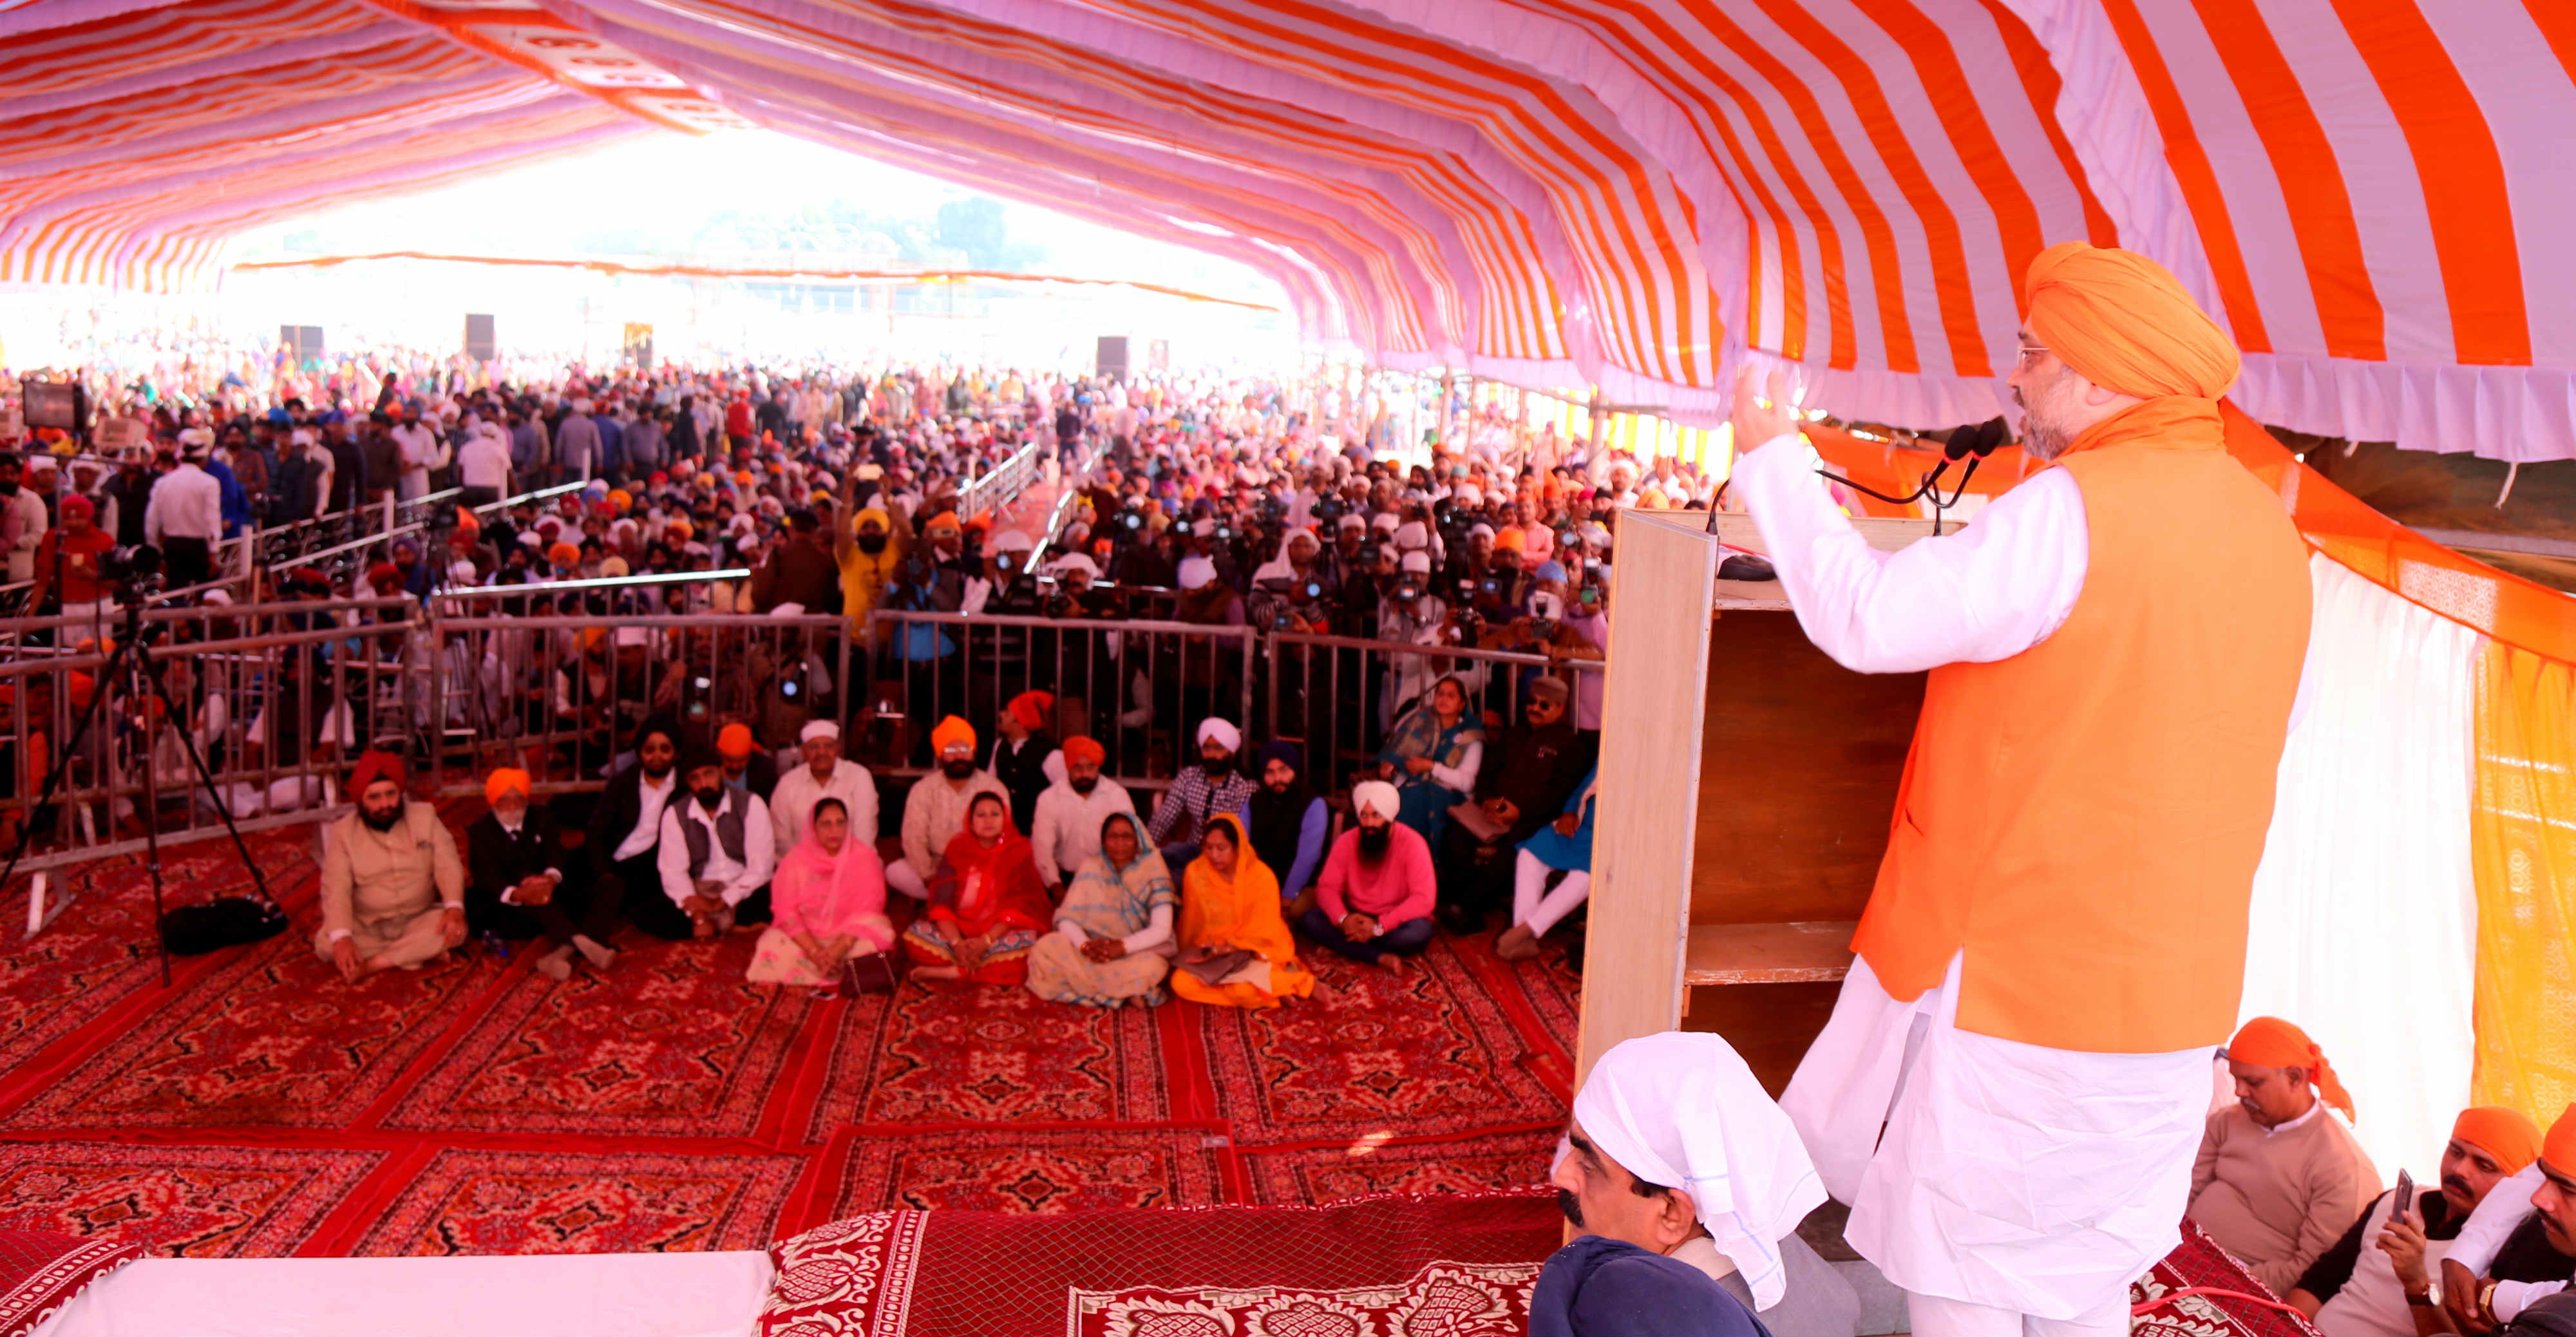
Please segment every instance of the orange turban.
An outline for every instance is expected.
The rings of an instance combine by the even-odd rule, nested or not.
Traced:
[[[2270,1068],[2301,1067],[2323,1098],[2350,1119],[2355,1117],[2354,1106],[2319,1048],[2301,1029],[2283,1019],[2265,1016],[2248,1020],[2226,1047],[2226,1057],[2232,1062]]]
[[[2025,323],[2035,340],[2096,386],[2141,398],[2179,396],[2215,400],[2233,384],[2240,371],[2239,353],[2231,338],[2204,312],[2167,269],[2132,252],[2067,241],[2043,250],[2030,264],[2024,286]]]
[[[935,753],[944,754],[954,748],[962,748],[970,752],[974,749],[977,739],[973,726],[953,714],[942,719],[932,732],[931,739]]]
[[[530,774],[525,770],[514,768],[497,768],[487,776],[485,788],[487,803],[496,803],[501,796],[514,790],[524,798],[530,795],[532,782]]]
[[[923,531],[926,535],[941,532],[958,533],[963,531],[957,515],[953,512],[944,512],[933,518],[925,525]]]
[[[752,732],[747,725],[738,722],[725,725],[718,733],[716,742],[719,753],[729,758],[747,757],[753,751],[754,741]]]
[[[580,549],[571,543],[558,541],[547,549],[547,556],[549,561],[559,566],[570,566],[576,564],[580,557]]]
[[[1503,550],[1518,552],[1525,551],[1526,537],[1522,530],[1516,526],[1508,526],[1495,535],[1494,546],[1498,551]]]
[[[1054,706],[1054,696],[1042,691],[1026,691],[1008,701],[1007,710],[1020,726],[1035,732],[1044,727],[1047,712]]]
[[[2506,1174],[2514,1174],[2527,1167],[2540,1151],[2542,1136],[2537,1124],[2519,1110],[2498,1106],[2480,1106],[2466,1109],[2456,1119],[2452,1136],[2454,1140],[2477,1147],[2496,1161]]]
[[[1087,736],[1078,735],[1065,740],[1060,748],[1068,764],[1082,761],[1096,766],[1105,762],[1105,750],[1102,744]]]
[[[2540,1156],[2550,1169],[2562,1175],[2576,1174],[2576,1103],[2572,1103],[2551,1126],[2541,1146]]]

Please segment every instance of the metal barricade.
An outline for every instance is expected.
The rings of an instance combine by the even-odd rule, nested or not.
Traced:
[[[1041,443],[1032,441],[1010,456],[992,470],[973,480],[959,492],[956,509],[961,516],[969,516],[990,510],[997,513],[1024,492],[1039,476]]]
[[[1194,759],[1197,724],[1212,714],[1244,726],[1252,717],[1259,635],[1253,628],[1142,620],[1088,620],[876,609],[873,618],[872,676],[848,751],[901,775],[923,774],[932,762],[927,735],[939,720],[953,713],[976,727],[979,740],[990,736],[1003,705],[1023,691],[1044,690],[1058,699],[1052,735],[1089,734],[1108,752],[1103,773],[1125,782],[1157,785]]]
[[[840,616],[610,615],[557,612],[541,587],[500,587],[494,604],[462,618],[433,610],[424,660],[433,674],[432,748],[443,776],[469,776],[502,764],[527,766],[541,792],[596,790],[616,764],[631,758],[640,726],[657,715],[676,720],[686,743],[712,743],[724,724],[741,721],[777,749],[791,745],[809,718],[844,718],[842,688],[863,648],[852,645]],[[479,785],[460,778],[445,793],[480,793]]]
[[[1539,654],[1274,631],[1266,636],[1264,711],[1258,720],[1261,738],[1292,738],[1303,745],[1310,779],[1323,792],[1341,789],[1375,765],[1390,729],[1406,711],[1422,701],[1441,677],[1454,675],[1467,690],[1470,712],[1494,712],[1507,727],[1520,722],[1529,682],[1544,672],[1566,678],[1576,699],[1598,692],[1602,660],[1561,659]]]
[[[18,870],[28,872],[144,849],[137,805],[153,803],[163,846],[222,836],[218,803],[247,831],[329,819],[341,811],[335,776],[355,752],[377,744],[408,753],[427,715],[417,710],[411,666],[420,629],[412,600],[397,598],[143,610],[143,622],[164,627],[147,653],[162,672],[176,712],[161,709],[147,682],[139,693],[124,671],[106,679],[114,637],[123,636],[123,614],[113,613],[109,639],[92,638],[98,621],[88,616],[18,619],[11,630],[51,632],[71,649],[24,648],[0,670],[0,850],[12,848],[22,825],[36,832]],[[209,793],[178,740],[181,728],[195,741],[213,775]],[[68,756],[63,782],[49,802],[37,804],[45,779]]]

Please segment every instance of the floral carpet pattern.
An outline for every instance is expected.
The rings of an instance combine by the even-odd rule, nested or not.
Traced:
[[[23,881],[1,900],[0,1226],[117,1236],[169,1256],[310,1256],[742,1249],[864,1212],[943,1208],[1022,1218],[1078,1211],[1318,1204],[1383,1194],[1510,1191],[1542,1180],[1569,1098],[1578,979],[1562,960],[1503,964],[1484,939],[1443,939],[1402,975],[1320,958],[1316,997],[1277,1011],[1066,1008],[1017,991],[909,981],[895,994],[830,999],[743,981],[753,936],[668,944],[623,932],[615,969],[547,981],[524,949],[506,956],[473,944],[442,963],[345,986],[311,950],[316,845],[308,827],[251,834],[251,850],[296,925],[273,940],[175,961],[162,986],[146,869],[136,859],[103,860],[67,880],[77,897],[43,935],[20,937]],[[174,904],[249,882],[227,843],[166,850],[162,871]]]

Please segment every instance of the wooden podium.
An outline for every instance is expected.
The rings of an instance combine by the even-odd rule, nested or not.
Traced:
[[[1718,581],[1720,546],[1759,551],[1764,547],[1748,516],[1720,514],[1712,536],[1707,512],[1627,511],[1620,518],[1611,605],[1613,653],[1609,654],[1578,1079],[1602,1051],[1627,1038],[1681,1027],[1722,1032],[1775,1091],[1823,1024],[1850,957],[1847,943],[1874,881],[1924,688],[1924,674],[1866,675],[1840,668],[1806,639],[1779,583]],[[1928,520],[1858,520],[1872,546],[1893,551],[1931,532]]]

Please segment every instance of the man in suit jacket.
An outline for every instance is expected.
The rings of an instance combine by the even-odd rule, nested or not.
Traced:
[[[641,724],[636,738],[637,762],[613,774],[598,798],[588,824],[584,853],[590,861],[594,886],[605,892],[613,887],[631,914],[636,905],[663,897],[657,857],[664,807],[684,795],[677,769],[681,732],[675,719],[659,714]]]
[[[551,812],[530,806],[531,776],[524,770],[503,767],[486,778],[488,810],[467,831],[467,916],[470,929],[514,941],[543,936],[554,945],[537,963],[537,970],[556,980],[568,979],[576,951],[602,971],[614,963],[616,952],[608,944],[617,922],[623,889],[614,881],[594,882],[588,861],[563,848],[561,829]]]

